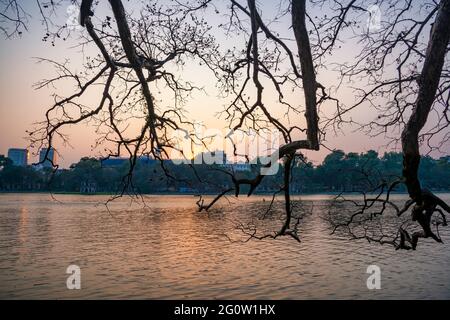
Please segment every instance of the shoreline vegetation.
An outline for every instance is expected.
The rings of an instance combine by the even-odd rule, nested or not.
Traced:
[[[116,195],[115,193],[101,192],[89,193],[56,191],[58,192],[46,191],[4,191],[0,190],[0,195],[5,194],[25,194],[60,195],[72,195],[95,196],[112,196]],[[199,196],[218,196],[214,192],[198,194],[200,193],[193,193],[185,192],[187,193],[175,192],[161,192],[159,193],[142,193],[139,195],[146,196],[190,196],[194,197]],[[343,191],[345,192],[332,192],[302,193],[294,193],[290,195],[295,196],[337,196],[342,193],[349,194],[353,194],[358,195],[358,191],[350,192]],[[450,189],[445,190],[432,190],[436,195],[442,194],[446,194],[450,193]],[[409,192],[401,191],[393,191],[390,195],[403,195],[407,196]],[[273,196],[273,193],[255,193],[255,196]],[[376,192],[371,193],[367,191],[366,195],[376,195]],[[240,194],[241,198],[242,196],[246,197],[246,194]],[[234,194],[229,196],[234,197]],[[282,197],[282,194],[277,196]]]
[[[131,179],[126,180],[129,169],[128,159],[115,159],[109,162],[94,158],[84,157],[77,163],[71,165],[69,169],[36,168],[31,166],[17,167],[7,158],[0,159],[0,193],[38,193],[69,194],[116,195],[122,191],[145,195],[216,195],[232,185],[230,174],[240,179],[250,179],[260,172],[262,164],[216,164],[212,165],[200,164],[175,164],[171,160],[159,161],[147,158],[138,160]],[[403,157],[401,153],[389,152],[381,156],[373,150],[363,153],[346,153],[340,150],[336,150],[325,157],[321,164],[314,165],[304,157],[293,164],[290,188],[292,195],[336,195],[340,193],[353,193],[364,192],[369,193],[382,183],[388,183],[401,177]],[[450,156],[435,159],[427,156],[422,158],[419,173],[424,187],[434,192],[450,192]],[[272,195],[283,189],[283,164],[281,163],[277,173],[266,177],[253,194]],[[391,192],[402,194],[408,193],[404,185],[400,184]],[[239,194],[247,194],[249,186],[243,185]]]

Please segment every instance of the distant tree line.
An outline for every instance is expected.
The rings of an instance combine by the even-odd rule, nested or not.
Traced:
[[[291,186],[292,193],[350,192],[367,191],[384,181],[389,182],[401,177],[403,157],[401,153],[389,152],[380,157],[374,150],[363,153],[345,153],[339,149],[324,157],[322,164],[315,166],[306,159],[298,160],[293,164]],[[43,191],[85,193],[114,193],[121,189],[129,168],[126,162],[119,166],[104,166],[99,159],[85,157],[68,169],[54,171],[48,168],[38,170],[31,166],[24,167],[16,166],[6,157],[0,157],[0,192],[28,192]],[[176,165],[170,161],[155,161],[138,162],[133,174],[131,189],[144,194],[159,193],[215,193],[233,185],[228,172],[233,170],[232,166],[212,165]],[[419,174],[425,188],[437,191],[450,191],[450,156],[434,159],[426,155],[422,158]],[[283,184],[282,169],[275,175],[266,177],[255,192],[259,193],[274,193],[280,190]],[[251,178],[260,170],[260,166],[254,164],[249,171],[241,171],[234,174],[241,178]],[[401,186],[395,191],[406,192]],[[248,192],[244,185],[240,193]]]

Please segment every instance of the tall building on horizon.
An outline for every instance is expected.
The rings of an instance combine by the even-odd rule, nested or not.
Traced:
[[[52,148],[48,151],[47,160],[46,157],[45,158],[48,148],[43,148],[40,150],[39,157],[39,163],[40,163],[42,167],[50,168],[54,165],[58,164],[57,163],[56,152],[54,148]],[[52,164],[53,161],[53,165]]]
[[[12,161],[13,165],[18,166],[26,166],[28,165],[29,153],[27,149],[15,148],[10,148],[8,151],[8,158]]]

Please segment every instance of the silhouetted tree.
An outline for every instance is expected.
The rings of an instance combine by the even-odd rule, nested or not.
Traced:
[[[283,182],[279,190],[284,195],[285,213],[282,227],[273,234],[259,236],[251,231],[249,235],[258,239],[288,235],[298,240],[297,228],[301,218],[294,211],[290,199],[292,171],[303,158],[301,150],[319,150],[328,131],[337,131],[345,124],[357,125],[371,136],[401,128],[402,133],[392,138],[402,145],[402,177],[394,182],[383,181],[372,190],[380,193],[369,202],[365,196],[361,209],[343,226],[350,227],[355,216],[367,214],[374,203],[382,203],[381,215],[389,204],[400,216],[411,208],[412,220],[418,222],[422,230],[411,234],[403,227],[390,243],[401,249],[415,248],[420,237],[440,239],[431,229],[431,217],[438,212],[445,220],[444,210],[449,212],[450,208],[434,194],[422,188],[419,179],[420,141],[428,142],[448,127],[449,84],[447,55],[450,33],[450,0],[432,1],[416,4],[408,0],[379,2],[384,18],[374,30],[356,31],[360,13],[368,13],[363,0],[339,1],[313,1],[311,5],[330,8],[331,13],[314,18],[308,14],[307,0],[293,0],[281,3],[282,10],[275,17],[275,22],[288,14],[292,26],[293,50],[285,38],[278,35],[265,20],[256,0],[229,0],[228,19],[222,25],[227,31],[245,34],[245,45],[222,52],[211,32],[211,26],[201,16],[211,11],[219,12],[213,0],[179,1],[166,5],[155,2],[141,6],[138,16],[128,13],[120,0],[109,0],[112,17],[95,21],[96,4],[92,1],[82,0],[81,25],[85,27],[84,43],[95,45],[100,55],[86,61],[83,75],[72,73],[64,63],[49,61],[59,72],[57,77],[42,81],[37,87],[50,86],[61,80],[72,80],[78,89],[68,97],[55,96],[55,104],[48,109],[45,120],[30,134],[33,145],[51,147],[56,137],[65,140],[62,129],[89,120],[106,131],[98,140],[98,144],[113,143],[116,149],[109,150],[109,156],[128,155],[130,160],[121,195],[133,184],[133,174],[139,154],[149,155],[159,160],[165,175],[173,180],[177,179],[164,164],[170,150],[177,149],[171,136],[172,131],[181,130],[195,144],[206,144],[193,133],[194,124],[186,118],[180,106],[197,87],[188,81],[182,81],[175,67],[192,62],[203,64],[216,78],[218,87],[232,100],[223,113],[234,131],[250,128],[259,134],[268,128],[277,128],[282,134],[282,146],[272,155],[283,162]],[[354,61],[339,64],[340,75],[356,87],[357,103],[346,105],[331,95],[332,90],[316,80],[328,65],[327,57],[338,50],[343,37],[349,37],[349,32],[359,40],[361,50]],[[242,177],[229,170],[220,170],[229,177],[230,187],[224,187],[210,205],[199,200],[199,210],[207,210],[221,197],[232,192],[237,196],[245,189],[249,196],[264,182],[265,176],[259,173]],[[8,1],[2,16],[13,25],[12,30],[2,29],[8,37],[26,27],[26,15],[19,1]],[[48,22],[50,16],[44,8],[56,9],[58,4],[52,2],[45,5],[37,0],[47,33],[43,40],[59,38],[67,30],[64,26],[51,33]],[[377,111],[376,120],[364,124],[356,123],[349,113],[361,105]],[[406,186],[410,199],[401,210],[389,201],[389,195],[400,183]],[[174,93],[173,105],[166,107],[159,103],[156,91],[152,86],[162,84]],[[97,106],[86,106],[79,100],[92,86],[100,86],[102,91]],[[356,158],[353,154],[351,161],[373,167],[378,161],[376,151]],[[127,136],[127,124],[130,119],[141,121],[141,129],[137,136]],[[429,131],[422,132],[432,109],[442,115]],[[350,164],[341,152],[335,152],[325,161],[325,165],[340,162]],[[306,126],[289,121],[290,114],[305,114]],[[332,116],[323,113],[319,121],[319,109],[333,104],[337,110]],[[279,102],[274,105],[267,100],[267,91],[276,93]],[[285,97],[288,90],[298,95],[298,100],[294,103]],[[342,189],[350,183],[347,177],[338,182]],[[285,121],[277,115],[277,109],[286,111]],[[370,178],[363,184],[374,185]],[[448,141],[448,133],[439,144]]]

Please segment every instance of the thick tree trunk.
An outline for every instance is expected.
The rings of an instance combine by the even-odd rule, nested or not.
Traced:
[[[403,174],[409,195],[418,205],[422,205],[422,192],[418,175],[418,170],[420,162],[420,156],[418,139],[419,133],[424,126],[432,106],[439,83],[447,49],[450,37],[450,0],[442,0],[430,38],[424,65],[419,81],[419,91],[412,114],[402,133],[403,167]]]
[[[305,0],[292,0],[292,24],[297,44],[301,66],[303,87],[304,87],[306,110],[305,115],[307,123],[307,139],[310,144],[310,149],[315,150],[319,150],[318,127],[317,100],[316,94],[317,86],[315,72],[312,57],[308,33],[305,21],[306,13]]]
[[[411,245],[411,249],[416,249],[419,238],[432,238],[438,242],[443,242],[431,229],[431,217],[436,212],[443,212],[437,209],[438,205],[448,212],[450,208],[440,199],[427,190],[421,188],[418,173],[420,162],[420,156],[418,136],[420,132],[426,123],[429,114],[438,88],[445,59],[447,48],[450,38],[450,0],[441,0],[440,7],[434,25],[432,29],[422,72],[418,81],[419,85],[418,95],[411,116],[402,133],[403,167],[403,174],[409,195],[416,204],[412,209],[412,220],[417,221],[423,230],[414,232],[411,236],[404,230],[400,228],[401,238],[399,248],[409,249],[410,247],[404,242],[408,241]],[[444,222],[446,224],[445,215]]]

